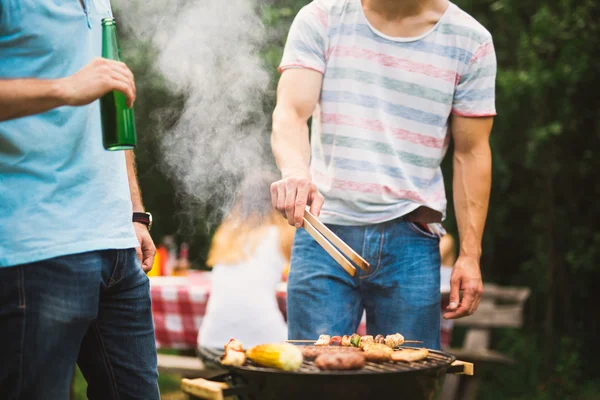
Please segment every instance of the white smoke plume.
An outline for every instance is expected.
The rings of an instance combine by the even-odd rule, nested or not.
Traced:
[[[266,39],[265,29],[257,13],[255,0],[120,0],[113,0],[113,5],[122,23],[138,41],[150,41],[158,52],[157,68],[166,79],[171,89],[185,95],[185,104],[178,122],[174,127],[158,136],[162,143],[162,159],[169,175],[178,183],[177,190],[186,196],[186,202],[201,205],[208,205],[222,212],[231,206],[239,181],[254,172],[269,165],[268,128],[269,120],[263,111],[263,98],[269,86],[269,75],[261,63],[259,52]]]

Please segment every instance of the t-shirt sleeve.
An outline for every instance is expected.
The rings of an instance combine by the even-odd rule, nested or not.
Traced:
[[[461,77],[455,91],[452,112],[455,114],[468,117],[496,116],[495,99],[495,86],[497,67],[496,56],[492,40],[490,39],[479,46],[473,55],[465,72]]]
[[[326,63],[327,35],[328,18],[326,9],[318,1],[315,1],[305,6],[299,11],[294,20],[289,31],[282,59],[279,68],[280,73],[289,68],[306,68],[315,70],[324,74]]]

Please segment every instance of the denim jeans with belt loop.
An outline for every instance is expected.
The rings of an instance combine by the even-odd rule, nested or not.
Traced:
[[[439,236],[426,231],[416,223],[400,218],[384,223],[362,226],[350,226],[328,225],[331,230],[370,263],[371,269],[368,274],[358,268],[353,278],[302,228],[297,231],[293,245],[290,273],[288,279],[288,321],[289,339],[317,339],[320,334],[335,335],[350,335],[357,330],[364,310],[367,316],[367,333],[371,335],[400,333],[407,339],[424,341],[423,346],[433,349],[440,349],[440,263]]]

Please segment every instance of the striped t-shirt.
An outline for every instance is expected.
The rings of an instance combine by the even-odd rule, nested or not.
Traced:
[[[326,199],[320,217],[326,223],[345,225],[361,225],[388,221],[406,214],[423,205],[446,214],[446,198],[440,165],[450,142],[449,119],[451,114],[472,117],[495,115],[495,89],[496,61],[491,34],[473,18],[452,3],[435,26],[423,35],[412,38],[398,38],[386,36],[370,25],[362,9],[361,0],[315,0],[300,10],[291,27],[279,71],[291,68],[311,68],[324,74],[319,104],[313,115],[311,135],[311,170],[313,181]]]

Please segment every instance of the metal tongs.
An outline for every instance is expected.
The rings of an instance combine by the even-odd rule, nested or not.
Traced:
[[[304,213],[304,228],[321,246],[322,248],[352,276],[356,274],[356,269],[352,263],[341,253],[343,253],[362,270],[368,273],[370,270],[370,264],[343,241],[313,215],[312,215],[307,207]]]

